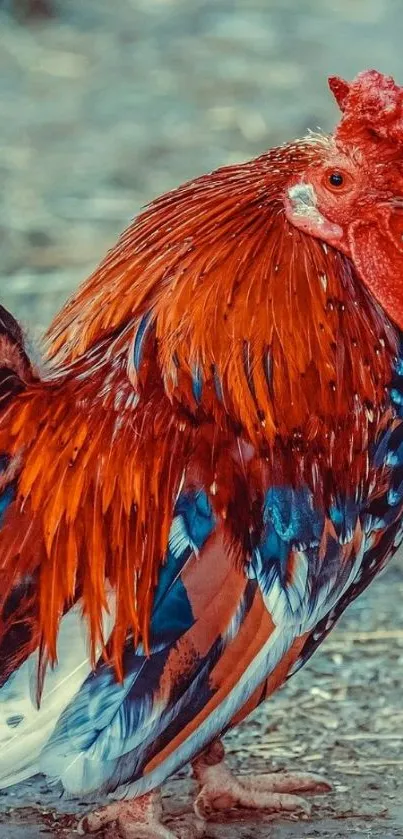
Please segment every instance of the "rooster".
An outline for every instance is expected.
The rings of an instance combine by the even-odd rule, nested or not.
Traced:
[[[115,820],[124,836],[171,839],[174,834],[163,825],[159,789],[166,778],[189,762],[198,786],[195,822],[179,835],[202,835],[206,816],[226,805],[295,813],[308,811],[301,793],[328,790],[323,777],[290,773],[235,778],[225,766],[221,735],[241,721],[304,664],[346,608],[376,576],[402,541],[403,491],[403,89],[377,71],[366,71],[349,83],[333,76],[329,84],[343,114],[332,136],[316,134],[265,153],[257,159],[207,174],[154,201],[136,220],[50,326],[46,361],[38,368],[30,360],[21,328],[5,310],[0,311],[0,568],[1,602],[0,637],[0,786],[5,787],[40,771],[74,797],[114,795],[115,800],[83,818],[79,830],[92,832]]]

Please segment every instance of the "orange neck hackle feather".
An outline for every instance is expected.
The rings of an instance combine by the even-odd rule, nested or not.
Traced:
[[[54,661],[58,623],[64,610],[80,596],[89,621],[93,660],[104,642],[101,617],[107,605],[107,580],[117,591],[113,655],[120,675],[122,649],[128,631],[147,644],[154,587],[167,544],[174,503],[181,486],[202,487],[209,493],[216,515],[223,521],[234,560],[247,558],[247,536],[254,524],[255,506],[271,483],[307,483],[325,504],[337,491],[358,491],[369,483],[368,449],[380,426],[398,337],[356,278],[348,258],[293,229],[285,219],[282,198],[287,181],[325,149],[327,140],[317,138],[276,149],[249,163],[219,170],[158,199],[134,222],[92,276],[58,315],[49,332],[49,368],[47,380],[28,388],[12,405],[0,425],[0,449],[23,458],[18,497],[10,510],[0,536],[2,563],[12,581],[39,572],[39,601],[33,619],[32,646],[40,641]],[[133,358],[134,339],[146,314],[149,318],[141,360],[136,367]],[[196,398],[191,383],[196,374],[202,391]]]
[[[144,405],[149,397],[147,383],[157,376],[175,411],[182,407],[196,417],[208,415],[220,424],[230,418],[259,451],[272,450],[275,443],[295,441],[297,449],[315,439],[316,454],[324,468],[351,467],[350,445],[362,454],[370,428],[378,425],[377,409],[382,408],[396,342],[394,330],[356,279],[351,263],[338,252],[296,231],[285,219],[282,198],[288,180],[326,152],[328,141],[322,137],[275,149],[249,163],[225,168],[200,178],[155,201],[123,235],[117,246],[57,317],[49,332],[50,356],[56,364],[81,363],[103,339],[109,342],[108,357],[127,365],[127,372]],[[140,369],[133,369],[133,340],[145,315],[150,319]],[[196,374],[202,384],[202,397],[198,405],[192,393],[191,380]],[[335,458],[333,437],[337,437],[342,455]],[[362,463],[351,479],[362,475]],[[223,400],[217,399],[217,380]],[[309,480],[310,463],[304,479]]]

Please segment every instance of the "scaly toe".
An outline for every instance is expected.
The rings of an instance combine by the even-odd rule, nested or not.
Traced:
[[[212,788],[206,785],[202,788],[194,803],[194,808],[197,816],[203,819],[209,818],[216,812],[238,807],[246,809],[257,809],[271,813],[291,813],[296,816],[303,817],[309,816],[311,809],[309,803],[299,796],[274,792],[245,789],[239,784],[234,784],[233,790]]]
[[[194,810],[198,818],[202,820],[208,819],[217,811],[229,810],[236,806],[236,801],[233,796],[226,793],[214,793],[206,786],[201,789],[194,802]]]
[[[85,816],[78,822],[76,830],[78,834],[82,836],[91,833],[97,832],[101,828],[103,823],[101,819],[99,818],[98,814],[95,810],[94,812]]]
[[[247,790],[287,793],[302,793],[323,794],[332,791],[332,785],[321,776],[316,774],[280,771],[266,774],[237,776],[238,782]]]
[[[117,839],[118,836],[124,839],[191,839],[202,834],[188,833],[181,833],[175,834],[158,822],[146,824],[137,822],[128,822],[120,820],[114,822],[108,822],[106,829],[105,839]],[[81,835],[97,832],[105,827],[105,823],[87,816],[80,821],[77,827],[77,832]],[[117,826],[112,827],[113,823]]]
[[[160,796],[158,792],[153,792],[136,799],[113,802],[106,806],[83,817],[77,827],[77,831],[80,835],[95,833],[105,827],[116,825],[113,829],[113,839],[118,835],[124,839],[192,839],[203,834],[195,832],[180,832],[176,835],[163,825],[161,821],[162,809]]]

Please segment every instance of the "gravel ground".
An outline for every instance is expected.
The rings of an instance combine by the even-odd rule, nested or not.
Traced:
[[[13,0],[0,0],[0,253],[1,299],[33,333],[40,331],[63,300],[96,263],[139,207],[157,194],[200,172],[257,154],[270,145],[304,133],[307,127],[331,128],[337,114],[326,89],[326,76],[334,72],[349,77],[365,67],[374,66],[403,80],[402,48],[403,4],[397,0],[197,0],[55,0],[55,18],[34,27],[22,27],[8,14]],[[292,766],[326,773],[336,786],[333,794],[315,801],[312,819],[306,822],[225,821],[209,828],[210,839],[301,839],[361,837],[365,839],[387,839],[403,835],[403,703],[403,627],[401,603],[403,592],[403,561],[396,560],[383,577],[355,604],[310,664],[247,723],[226,739],[232,763],[244,772],[263,771],[269,766]],[[0,795],[0,839],[38,839],[46,833],[72,839],[75,819],[59,814],[72,809],[39,779]],[[188,779],[175,779],[167,788],[166,808],[187,807]]]

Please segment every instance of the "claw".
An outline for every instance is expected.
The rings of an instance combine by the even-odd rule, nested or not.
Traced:
[[[175,827],[175,834],[161,822],[162,810],[161,801],[159,793],[153,792],[137,799],[114,802],[107,806],[84,816],[77,825],[77,831],[79,835],[97,832],[106,826],[115,823],[118,827],[120,836],[124,839],[198,839],[204,835],[204,823],[199,819],[193,819],[191,824],[185,819]]]
[[[281,772],[251,776],[235,776],[226,767],[221,755],[210,750],[196,760],[193,764],[194,775],[199,785],[199,793],[194,804],[195,811],[198,816],[205,819],[212,816],[216,812],[237,807],[263,810],[269,813],[285,813],[304,818],[310,816],[311,808],[308,802],[294,793],[307,792],[315,794],[328,792],[332,787],[322,776],[302,773]]]
[[[261,790],[267,790],[273,792],[300,793],[323,794],[332,791],[332,785],[320,775],[312,773],[293,773],[285,771],[265,774],[237,776],[239,782],[248,789]]]
[[[299,796],[281,793],[263,792],[258,792],[245,788],[235,780],[231,790],[219,790],[216,785],[205,784],[202,788],[194,803],[195,814],[200,818],[206,819],[212,816],[214,812],[231,809],[237,807],[248,809],[256,809],[272,813],[290,813],[296,816],[303,817],[309,816],[311,811],[309,803]]]

